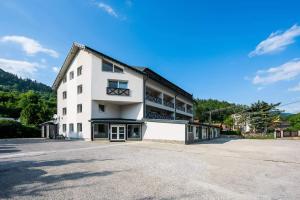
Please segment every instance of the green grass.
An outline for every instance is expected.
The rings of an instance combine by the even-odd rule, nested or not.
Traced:
[[[274,135],[272,134],[245,134],[242,136],[246,139],[274,139]]]

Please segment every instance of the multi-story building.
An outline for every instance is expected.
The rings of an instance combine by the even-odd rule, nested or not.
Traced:
[[[135,67],[126,64],[91,48],[80,44],[74,43],[67,56],[56,78],[52,87],[57,93],[57,117],[59,133],[70,138],[79,138],[88,140],[101,139],[117,140],[138,139],[153,139],[186,141],[187,124],[193,120],[193,96],[147,67]]]

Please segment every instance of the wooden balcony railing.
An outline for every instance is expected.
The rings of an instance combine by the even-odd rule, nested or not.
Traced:
[[[121,88],[117,88],[107,87],[107,94],[110,95],[126,96],[129,96],[130,95],[130,91],[129,89]]]

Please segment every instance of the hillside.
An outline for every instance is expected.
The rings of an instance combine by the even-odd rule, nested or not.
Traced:
[[[20,92],[26,92],[30,90],[36,91],[39,92],[48,93],[52,92],[52,88],[46,85],[45,84],[30,80],[31,79],[23,79],[15,75],[5,71],[0,68],[0,90],[9,91],[16,90]]]

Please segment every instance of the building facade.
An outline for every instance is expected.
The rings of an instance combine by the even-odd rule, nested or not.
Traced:
[[[113,141],[126,140],[142,140],[142,139],[186,141],[188,124],[193,121],[193,96],[189,93],[174,84],[148,68],[130,66],[104,54],[84,45],[74,43],[67,56],[63,65],[60,70],[52,87],[57,93],[57,118],[59,134],[69,138],[77,138],[87,140],[105,139]]]

